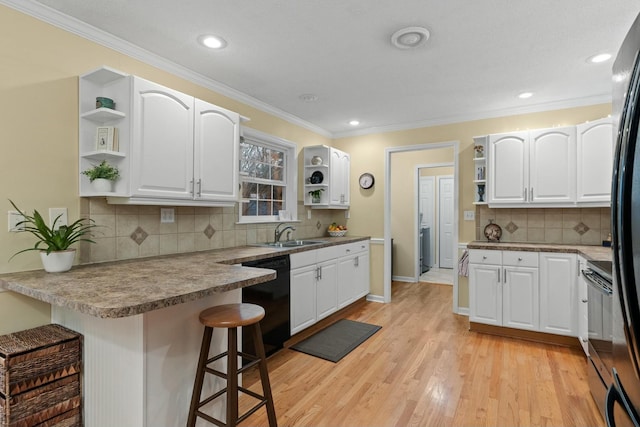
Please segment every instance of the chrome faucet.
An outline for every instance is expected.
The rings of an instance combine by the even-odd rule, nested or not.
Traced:
[[[274,243],[280,242],[279,241],[281,236],[286,230],[290,230],[295,231],[295,227],[288,225],[281,230],[280,229],[281,226],[285,224],[286,223],[279,223],[276,227],[274,233]]]

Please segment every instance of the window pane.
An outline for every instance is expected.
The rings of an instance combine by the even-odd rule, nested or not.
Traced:
[[[258,203],[259,211],[259,215],[272,215],[271,202],[263,201],[259,201]]]
[[[278,211],[283,209],[283,206],[281,202],[278,202],[274,201],[273,204],[273,208],[274,216]]]
[[[274,166],[271,168],[272,174],[271,179],[279,181],[282,181],[284,178],[283,168],[278,166]]]
[[[271,185],[267,185],[261,184],[259,187],[259,199],[264,200],[271,199],[272,197],[272,187]]]
[[[283,196],[285,189],[285,187],[281,186],[273,186],[273,199],[276,200],[282,201],[283,200]]]
[[[243,182],[242,185],[242,198],[249,199],[249,198],[253,199],[257,198],[257,183]]]
[[[271,164],[276,166],[280,166],[280,167],[284,165],[284,153],[280,151],[272,150],[271,151]]]
[[[242,203],[242,214],[245,216],[253,216],[257,215],[256,208],[256,203],[258,203],[254,200],[251,201]]]

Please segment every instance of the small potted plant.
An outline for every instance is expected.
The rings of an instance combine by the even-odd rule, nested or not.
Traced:
[[[310,191],[307,193],[311,196],[312,202],[313,203],[320,203],[321,201],[321,192],[325,191],[323,190],[325,189],[318,189]]]
[[[13,201],[9,200],[11,204],[22,216],[25,219],[16,224],[36,237],[37,241],[33,247],[22,250],[13,255],[11,258],[21,253],[34,250],[39,251],[45,271],[50,272],[60,272],[67,271],[72,267],[75,256],[76,249],[69,247],[73,244],[82,241],[93,243],[95,242],[86,237],[90,235],[91,229],[97,226],[89,218],[86,223],[82,218],[69,225],[63,225],[57,226],[60,216],[55,218],[52,225],[48,227],[43,218],[36,209],[31,217],[17,207]]]
[[[105,159],[99,164],[81,172],[89,178],[90,183],[92,183],[93,187],[96,192],[111,192],[113,182],[119,178],[119,171],[117,167],[110,165]]]

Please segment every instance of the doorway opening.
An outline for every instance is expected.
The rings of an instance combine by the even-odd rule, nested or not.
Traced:
[[[415,276],[417,281],[453,285],[454,265],[456,263],[453,257],[455,244],[453,240],[454,206],[454,162],[441,163],[421,164],[415,165],[415,173],[417,182],[416,229],[417,242]]]
[[[459,141],[446,142],[387,148],[385,152],[384,235],[384,302],[391,302],[392,267],[394,271],[394,278],[396,263],[392,264],[392,241],[395,237],[408,232],[413,236],[409,238],[413,243],[413,247],[408,250],[411,256],[406,256],[402,252],[398,253],[398,243],[394,242],[394,260],[408,261],[411,265],[408,277],[413,276],[414,281],[418,281],[420,266],[418,260],[420,238],[416,231],[419,220],[418,209],[409,209],[402,201],[402,195],[408,193],[414,197],[410,202],[412,206],[417,204],[419,189],[419,180],[417,175],[410,178],[413,191],[409,188],[396,188],[399,179],[393,175],[408,168],[401,162],[408,157],[413,159],[408,169],[411,174],[413,170],[418,170],[417,165],[428,165],[432,163],[444,163],[453,167],[452,181],[443,180],[442,185],[447,186],[451,193],[449,197],[452,201],[452,219],[447,229],[448,245],[440,250],[446,259],[452,260],[455,266],[458,254],[458,199],[459,167],[458,163],[459,147]],[[458,313],[458,275],[453,273],[453,303],[452,312]],[[405,211],[410,211],[414,218],[404,222],[392,219],[392,210]],[[440,152],[448,153],[444,159],[436,159]],[[424,155],[429,160],[423,161],[418,160]]]

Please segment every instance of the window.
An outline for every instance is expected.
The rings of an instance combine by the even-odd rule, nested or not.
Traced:
[[[239,213],[239,222],[244,223],[267,222],[280,221],[280,211],[287,211],[286,218],[297,219],[296,158],[296,144],[253,130],[245,128],[240,143],[240,173],[241,197]]]

